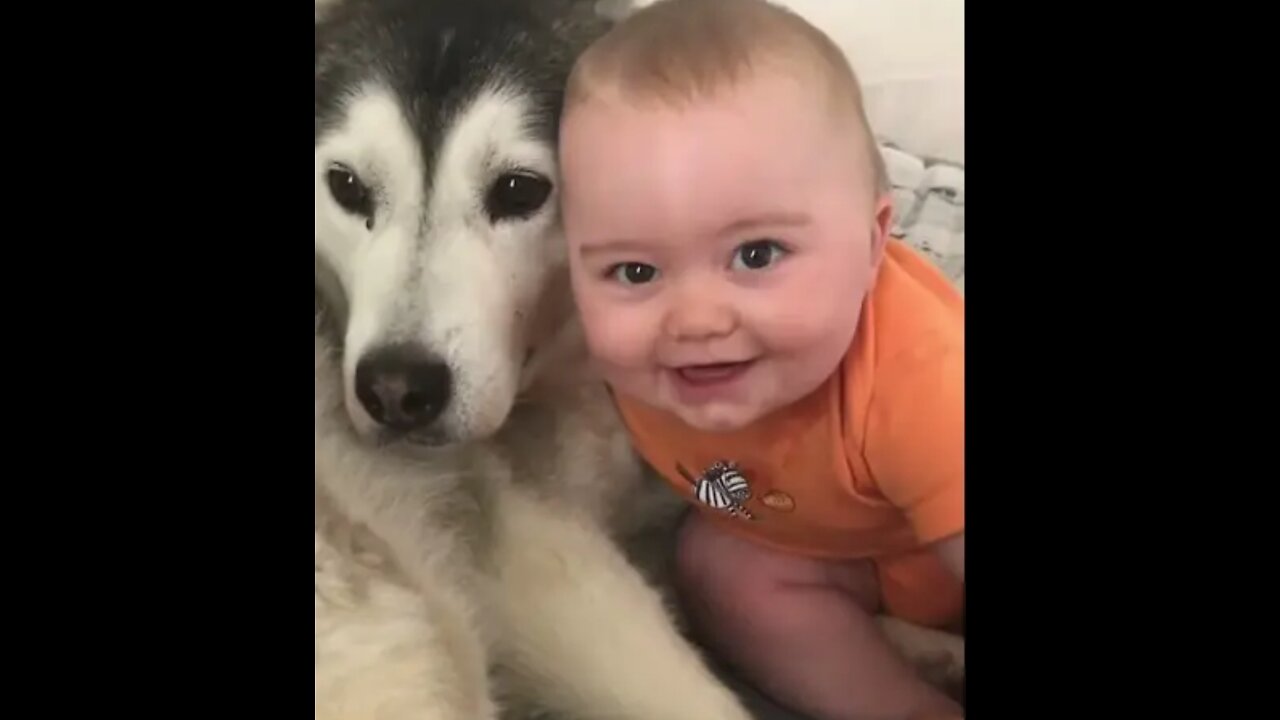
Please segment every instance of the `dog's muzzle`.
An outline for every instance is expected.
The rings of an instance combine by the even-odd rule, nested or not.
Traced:
[[[451,373],[447,365],[416,344],[398,344],[384,346],[370,351],[358,362],[355,373],[355,395],[365,410],[374,421],[390,430],[407,432],[426,428],[436,421],[449,402],[452,383]]]

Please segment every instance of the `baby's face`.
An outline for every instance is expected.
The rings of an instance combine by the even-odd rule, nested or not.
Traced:
[[[673,412],[695,428],[733,430],[813,392],[837,367],[851,341],[881,253],[889,216],[888,199],[875,199],[866,153],[856,132],[838,127],[813,89],[766,74],[718,97],[684,108],[636,107],[598,96],[572,109],[564,120],[561,138],[562,193],[574,291],[592,353],[614,389]]]

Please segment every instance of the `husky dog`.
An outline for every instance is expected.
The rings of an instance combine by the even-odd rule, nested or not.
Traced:
[[[602,384],[592,379],[574,317],[558,220],[553,142],[564,80],[578,49],[607,26],[609,6],[583,0],[317,0],[315,35],[315,718],[477,720],[542,711],[558,717],[651,720],[745,720],[750,716],[683,637],[656,588],[620,548],[651,518],[674,517],[631,454]]]
[[[661,592],[662,564],[625,551],[641,547],[668,548],[680,504],[647,476],[630,449],[603,384],[592,374],[574,314],[558,217],[554,141],[562,87],[575,55],[625,9],[625,4],[587,0],[315,0],[315,717],[319,720],[485,720],[545,713],[555,717],[651,720],[746,720],[750,716],[684,637]],[[646,532],[666,536],[667,544],[638,542]]]

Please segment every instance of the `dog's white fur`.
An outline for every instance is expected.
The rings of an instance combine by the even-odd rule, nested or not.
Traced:
[[[605,400],[587,389],[576,397],[559,388],[515,411],[503,438],[440,450],[429,462],[369,450],[349,427],[334,389],[340,370],[317,333],[316,504],[316,717],[386,717],[493,718],[485,667],[495,661],[509,681],[504,691],[575,717],[660,718],[746,718],[736,701],[713,677],[672,625],[659,597],[614,546],[600,524],[625,498],[616,495],[628,487],[639,490],[640,475],[621,446]],[[562,441],[556,448],[540,443],[549,433]],[[529,475],[518,479],[510,475],[517,468]]]

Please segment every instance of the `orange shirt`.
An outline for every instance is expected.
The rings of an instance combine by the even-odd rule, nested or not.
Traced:
[[[964,531],[964,301],[938,269],[899,240],[890,240],[874,287],[867,297],[854,341],[838,369],[827,382],[803,400],[732,434],[700,432],[685,425],[675,416],[619,394],[614,395],[637,451],[679,492],[729,530],[742,533],[776,549],[834,560],[895,555]],[[704,487],[701,495],[713,505],[699,501],[694,482],[717,462],[732,462],[751,491],[738,514],[717,508],[714,488]]]

